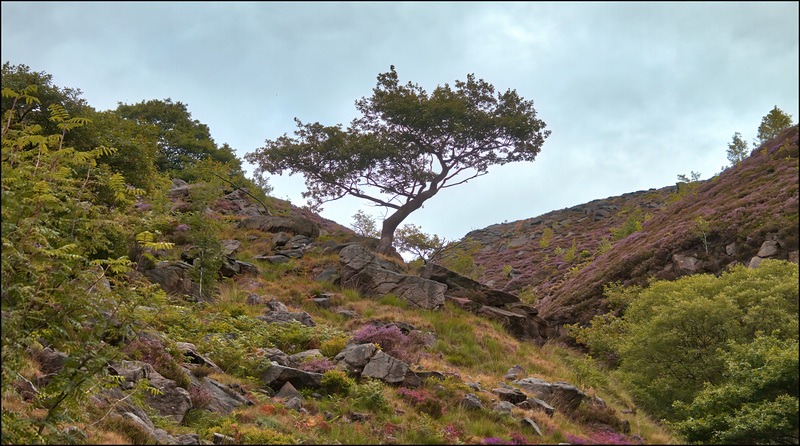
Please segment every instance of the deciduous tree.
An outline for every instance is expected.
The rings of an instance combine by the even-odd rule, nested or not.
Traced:
[[[757,138],[755,142],[756,148],[762,144],[767,140],[776,136],[783,130],[793,125],[791,115],[786,114],[776,106],[767,115],[762,118],[762,122],[758,129]]]
[[[731,164],[731,166],[735,165],[743,160],[748,157],[749,151],[746,142],[742,138],[740,132],[735,132],[731,143],[728,144],[727,157]]]
[[[304,194],[312,208],[350,194],[394,211],[383,221],[378,252],[387,253],[391,250],[395,230],[404,219],[443,189],[461,184],[487,173],[490,166],[520,161],[533,161],[550,132],[537,117],[532,101],[526,101],[513,90],[497,93],[492,85],[469,74],[466,81],[455,81],[455,89],[447,84],[437,87],[430,95],[417,84],[401,85],[393,65],[389,72],[378,75],[372,97],[358,99],[355,104],[362,117],[354,119],[346,130],[340,125],[305,124],[296,118],[295,138],[284,135],[274,140],[267,140],[265,146],[245,156],[246,160],[257,165],[256,174],[303,173],[308,189]]]

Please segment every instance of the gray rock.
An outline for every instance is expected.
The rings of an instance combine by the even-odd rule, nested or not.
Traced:
[[[478,310],[477,314],[483,317],[500,322],[507,331],[513,336],[518,339],[527,340],[540,338],[540,330],[528,316],[491,306],[483,306]]]
[[[780,246],[779,242],[775,241],[768,241],[764,241],[758,252],[757,256],[762,258],[766,258],[774,256],[778,254],[780,250]]]
[[[176,345],[183,353],[189,363],[199,365],[204,365],[209,367],[219,373],[223,373],[222,369],[209,359],[200,355],[197,350],[196,346],[194,344],[183,342],[177,342]]]
[[[254,257],[254,260],[265,261],[271,264],[283,264],[289,262],[289,258],[285,256],[281,255],[259,255]]]
[[[523,427],[528,428],[532,430],[539,436],[543,436],[543,434],[540,428],[532,419],[526,417],[522,419],[521,424]]]
[[[287,401],[291,400],[292,398],[296,398],[300,401],[304,400],[304,397],[295,388],[291,383],[287,381],[281,388],[279,392],[273,397],[283,399]]]
[[[302,258],[304,254],[302,250],[298,249],[287,249],[285,250],[281,250],[276,252],[278,255],[290,258]]]
[[[678,254],[673,254],[673,263],[674,267],[677,271],[682,272],[688,274],[694,274],[698,272],[701,268],[702,264],[701,260],[695,257]]]
[[[469,393],[464,396],[461,401],[461,406],[468,410],[476,410],[483,409],[484,407],[481,402],[477,395],[473,393]]]
[[[492,410],[501,414],[510,415],[512,410],[515,406],[511,403],[507,401],[500,401],[492,406]]]
[[[370,361],[377,350],[377,348],[374,344],[368,343],[370,344],[349,344],[334,358],[336,362],[343,362],[348,370],[356,374],[361,374],[362,370]]]
[[[537,378],[525,378],[525,379],[514,381],[513,384],[517,385],[527,394],[536,398],[540,399],[564,412],[570,413],[576,410],[584,399],[588,399],[588,396],[575,386],[569,383],[563,382],[558,382],[550,383],[545,380]]]
[[[302,404],[301,400],[297,397],[292,397],[283,405],[288,409],[290,409],[299,412],[302,408]]]
[[[520,302],[518,297],[502,291],[493,289],[476,281],[460,275],[441,266],[432,263],[428,263],[420,276],[447,285],[446,295],[452,297],[465,298],[483,305],[496,306],[500,306],[510,303]]]
[[[288,312],[288,308],[282,302],[278,301],[275,297],[271,297],[271,299],[270,300],[266,302],[266,306],[272,311]]]
[[[320,281],[330,282],[335,284],[338,283],[339,275],[339,270],[336,265],[332,265],[328,267],[321,273],[315,278]]]
[[[316,298],[312,298],[311,301],[316,305],[322,308],[329,309],[333,306],[333,303],[327,298],[318,297]]]
[[[362,371],[361,376],[379,379],[385,382],[395,384],[402,383],[406,378],[407,373],[410,371],[407,364],[389,355],[382,351],[377,350]]]
[[[254,306],[266,304],[266,300],[262,297],[256,293],[249,293],[245,301],[246,304]]]
[[[341,286],[356,288],[366,295],[380,297],[389,294],[393,294],[406,301],[413,307],[424,309],[440,309],[444,304],[444,292],[448,289],[446,285],[419,277],[398,273],[384,267],[384,263],[378,261],[377,257],[359,245],[352,245],[345,248],[340,252],[341,274]]]
[[[279,233],[272,237],[272,243],[277,246],[284,246],[290,239],[290,238],[287,234],[283,232],[279,232]]]
[[[259,229],[264,232],[275,233],[284,232],[299,235],[304,235],[316,240],[320,233],[319,225],[307,219],[299,217],[281,216],[259,216],[257,217],[245,217],[239,222],[238,227],[243,228]]]
[[[511,388],[501,388],[492,389],[491,393],[498,396],[499,400],[511,402],[513,404],[521,403],[527,399],[527,395],[519,390]]]
[[[241,246],[241,241],[235,240],[227,239],[229,240],[221,240],[220,242],[222,245],[222,254],[225,256],[229,256],[238,250]]]
[[[295,388],[321,388],[321,379],[323,375],[319,373],[309,372],[289,367],[283,366],[273,361],[269,367],[261,371],[261,381],[266,385],[274,389],[280,389],[287,382],[291,382]]]
[[[524,368],[517,364],[510,368],[504,376],[502,380],[508,381],[512,381],[517,379],[525,373]]]
[[[313,243],[313,240],[306,236],[302,235],[296,235],[285,243],[285,247],[288,249],[302,249]]]
[[[182,297],[188,295],[199,301],[207,300],[201,295],[199,285],[193,282],[189,273],[192,266],[182,261],[176,262],[159,262],[154,269],[145,272],[144,275],[151,283],[158,284],[166,293]]]

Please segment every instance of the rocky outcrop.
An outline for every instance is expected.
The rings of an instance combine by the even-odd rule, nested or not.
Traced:
[[[193,266],[181,261],[176,262],[159,262],[154,269],[145,272],[144,275],[150,282],[158,284],[166,293],[182,297],[187,295],[198,301],[206,300],[200,292],[200,286],[192,281],[189,271]]]
[[[148,379],[150,386],[158,390],[160,394],[154,394],[149,392],[145,393],[145,402],[162,416],[169,417],[177,423],[181,422],[186,414],[192,407],[191,399],[188,391],[178,386],[175,382],[160,375],[150,364],[139,361],[120,361],[109,366],[109,373],[124,377],[126,383],[134,383],[142,379]]]
[[[518,297],[512,294],[497,290],[438,265],[429,262],[420,274],[424,278],[445,284],[447,288],[445,295],[446,299],[464,310],[499,322],[507,329],[510,334],[518,339],[542,343],[547,339],[549,327],[548,322],[538,316],[538,310],[530,305],[523,304]]]
[[[339,362],[345,369],[355,374],[381,380],[388,383],[401,385],[411,388],[421,386],[421,380],[409,367],[406,363],[391,356],[378,349],[375,345],[371,344],[350,344],[335,357],[335,361]]]
[[[397,272],[390,262],[379,258],[360,245],[350,245],[341,250],[340,254],[341,274],[341,286],[354,288],[368,296],[380,297],[389,294],[393,294],[408,302],[410,306],[422,309],[440,309],[444,304],[444,296],[447,286],[443,284],[416,276],[408,275]]]
[[[281,389],[286,382],[291,382],[294,387],[299,389],[306,388],[321,388],[321,379],[323,375],[319,373],[309,372],[281,365],[273,360],[270,366],[263,370],[260,375],[261,382],[275,390]]]
[[[557,382],[551,383],[543,379],[530,377],[519,380],[513,381],[512,384],[519,386],[525,394],[544,401],[548,405],[553,406],[562,411],[568,413],[574,412],[580,405],[583,400],[589,397],[574,385],[564,382]]]
[[[305,218],[286,216],[256,216],[252,217],[245,217],[239,222],[238,227],[243,228],[258,229],[264,232],[273,233],[285,232],[297,235],[303,235],[315,239],[319,236],[320,232],[319,226],[315,223]]]
[[[449,270],[439,265],[432,263],[428,263],[422,272],[421,277],[439,282],[447,285],[446,297],[465,298],[482,305],[493,306],[499,307],[506,304],[520,302],[519,298],[512,294],[491,288],[478,282]]]

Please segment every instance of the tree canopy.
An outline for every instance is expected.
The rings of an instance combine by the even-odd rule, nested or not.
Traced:
[[[395,211],[383,221],[378,252],[390,252],[395,230],[404,219],[442,189],[458,185],[487,173],[490,166],[520,161],[533,161],[550,132],[543,121],[537,119],[533,101],[526,101],[513,90],[495,94],[495,87],[469,74],[466,81],[455,81],[455,89],[447,84],[438,87],[429,95],[421,86],[410,83],[401,85],[393,65],[389,71],[378,75],[372,97],[363,97],[354,104],[363,117],[354,119],[348,128],[305,123],[296,118],[295,138],[284,135],[274,140],[266,140],[265,146],[245,156],[246,160],[256,165],[256,174],[302,173],[309,191],[303,194],[317,210],[323,203],[351,195]]]
[[[776,106],[769,113],[762,118],[762,122],[758,129],[756,144],[756,146],[759,146],[769,139],[779,135],[781,131],[791,126],[792,122],[791,115],[788,115]]]
[[[192,118],[186,104],[179,101],[175,102],[168,98],[164,100],[155,100],[143,101],[137,104],[118,104],[115,114],[124,119],[133,121],[138,124],[151,126],[158,142],[159,150],[155,162],[160,170],[179,172],[183,170],[200,160],[209,157],[214,161],[228,164],[231,168],[237,172],[241,170],[240,162],[227,144],[218,147],[211,136],[208,126]]]

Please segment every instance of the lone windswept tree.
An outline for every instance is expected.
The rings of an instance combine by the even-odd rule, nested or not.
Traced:
[[[304,124],[298,118],[294,138],[283,135],[244,157],[256,166],[256,174],[303,173],[308,189],[303,195],[312,208],[319,209],[322,204],[350,195],[393,210],[383,222],[378,252],[391,252],[395,230],[401,222],[442,189],[458,185],[487,173],[490,166],[520,161],[533,161],[550,132],[543,121],[537,119],[533,101],[526,101],[513,90],[495,94],[495,87],[469,74],[465,82],[456,80],[454,89],[447,84],[437,87],[429,96],[418,84],[399,84],[395,67],[391,66],[390,71],[379,75],[372,97],[358,99],[355,104],[362,117],[354,119],[345,131],[341,125]]]

